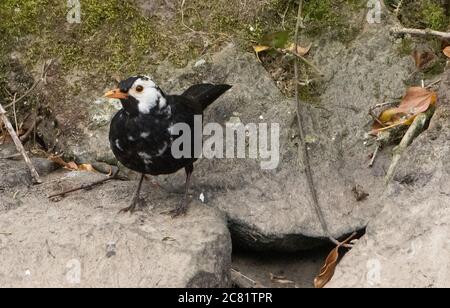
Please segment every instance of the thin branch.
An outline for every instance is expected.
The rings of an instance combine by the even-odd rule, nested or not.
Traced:
[[[240,288],[245,288],[249,289],[256,288],[263,288],[262,284],[259,283],[249,277],[234,269],[231,269],[231,279],[234,285],[235,285]]]
[[[118,177],[117,176],[119,172],[119,169],[117,168],[113,175],[98,181],[88,184],[84,184],[75,188],[69,189],[64,191],[60,193],[58,193],[48,196],[49,200],[50,199],[57,197],[64,196],[67,194],[78,191],[83,190],[89,190],[96,186],[100,185],[111,180],[117,179]]]
[[[47,76],[48,69],[49,69],[53,62],[53,60],[51,60],[47,63],[46,61],[44,64],[42,68],[41,75],[39,79],[35,81],[33,85],[20,97],[16,100],[9,104],[5,106],[5,110],[6,109],[12,106],[14,102],[15,104],[17,104],[27,97],[28,95],[32,93],[37,86],[42,82],[44,82]]]
[[[399,17],[400,12],[403,4],[403,0],[399,0],[399,1],[395,8],[394,12],[397,18],[398,17]]]
[[[0,160],[9,160],[17,158],[21,156],[21,153],[14,153],[16,154],[12,154],[4,157],[0,157]]]
[[[427,112],[419,114],[415,119],[402,139],[399,145],[395,148],[391,164],[385,178],[385,185],[388,185],[395,176],[396,169],[401,159],[403,154],[416,137],[422,133],[425,127],[426,122],[432,117],[434,111],[431,107]]]
[[[16,134],[19,135],[19,130],[17,118],[16,107],[16,94],[15,92],[13,99],[13,109],[14,121],[16,130]]]
[[[285,31],[286,28],[285,27],[286,16],[289,10],[290,6],[292,2],[292,0],[289,0],[285,9],[284,13],[280,16],[282,19],[282,27]]]
[[[395,27],[390,29],[390,31],[392,35],[397,36],[405,35],[406,34],[420,36],[434,36],[438,37],[442,39],[450,39],[450,32],[445,32],[437,31],[429,29],[421,29],[405,28]]]
[[[303,121],[301,109],[302,109],[299,92],[300,92],[299,85],[296,81],[295,92],[296,102],[297,108],[296,112],[300,136],[299,152],[299,156],[302,158],[304,166],[308,184],[312,199],[314,209],[319,220],[322,228],[324,232],[331,242],[339,246],[340,242],[333,238],[328,228],[328,226],[321,208],[320,207],[317,194],[314,183],[312,171],[310,163],[309,153],[305,141],[305,134]],[[298,11],[296,28],[295,35],[295,44],[298,45],[299,43],[299,31],[301,24],[301,19],[303,7],[303,0],[300,0]],[[299,73],[298,60],[296,59],[294,63],[295,76],[295,80],[298,81],[299,79]]]
[[[377,144],[375,149],[373,153],[373,155],[369,164],[370,169],[371,168],[373,167],[377,156],[381,146],[379,145],[381,144]]]
[[[24,143],[26,143],[28,140],[32,132],[33,133],[35,130],[36,126],[38,126],[42,120],[42,117],[38,117],[33,119],[33,123],[32,124],[25,134],[23,134],[20,138],[20,140]]]
[[[6,115],[6,112],[1,104],[0,105],[0,118],[1,118],[9,133],[14,142],[19,153],[21,153],[26,163],[30,170],[33,181],[34,184],[38,184],[42,183],[42,182],[39,175],[36,170],[26,152],[20,140],[11,124],[11,123]]]
[[[432,87],[438,84],[443,80],[441,79],[439,79],[427,85],[425,88],[427,88],[427,89]]]
[[[287,49],[283,50],[297,57],[301,60],[306,64],[315,70],[318,75],[323,76],[324,76],[324,73],[313,63],[307,59],[303,56],[299,54],[293,50]]]

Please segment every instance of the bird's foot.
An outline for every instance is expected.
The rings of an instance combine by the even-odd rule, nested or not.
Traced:
[[[169,215],[173,218],[173,219],[181,216],[185,216],[187,213],[188,207],[188,203],[186,199],[183,199],[183,200],[177,208],[173,210],[167,211],[160,214]]]
[[[135,212],[145,205],[145,200],[140,198],[135,198],[132,202],[130,206],[122,209],[119,212],[119,214],[129,213],[131,214]]]

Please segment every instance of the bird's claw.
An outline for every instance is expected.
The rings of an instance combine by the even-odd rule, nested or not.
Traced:
[[[179,217],[184,216],[187,214],[187,209],[188,209],[186,200],[184,201],[175,209],[164,212],[161,213],[161,214],[170,216],[174,219]]]
[[[128,213],[132,214],[138,210],[145,204],[145,201],[142,199],[135,199],[129,207],[124,208],[119,211],[119,214],[123,214]]]

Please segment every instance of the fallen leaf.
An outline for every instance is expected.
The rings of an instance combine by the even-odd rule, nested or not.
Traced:
[[[74,162],[70,162],[68,163],[64,161],[60,156],[53,155],[48,158],[48,159],[61,166],[67,169],[72,170],[77,170],[79,169],[77,164]]]
[[[257,46],[253,46],[254,50],[257,54],[264,51],[268,50],[272,47],[260,45],[255,45]]]
[[[66,169],[67,168],[73,170],[79,170],[78,165],[74,162],[71,162],[67,163]]]
[[[261,59],[259,58],[259,54],[264,51],[271,49],[271,47],[267,46],[259,45],[255,45],[257,46],[253,46],[253,48],[259,61],[261,62]]]
[[[443,52],[448,58],[450,58],[450,46],[449,46],[447,47],[443,50]]]
[[[83,171],[95,172],[95,170],[92,165],[88,164],[80,164],[82,165],[78,166],[78,170]]]
[[[311,49],[312,45],[312,43],[310,43],[307,47],[303,47],[299,45],[296,46],[294,43],[290,45],[288,49],[293,52],[297,54],[297,55],[304,56],[308,54]]]
[[[416,67],[417,69],[421,69],[424,68],[425,65],[429,63],[435,58],[435,54],[434,53],[429,51],[425,51],[421,52],[417,50],[414,50],[412,56],[415,62]]]
[[[331,252],[327,257],[324,265],[321,269],[319,274],[314,280],[314,284],[315,288],[323,288],[331,279],[333,277],[339,256],[339,250],[341,246],[337,246],[336,248],[331,251]]]
[[[333,276],[334,275],[337,264],[337,262],[339,258],[339,250],[342,246],[346,244],[351,240],[352,240],[355,235],[356,234],[352,234],[349,238],[342,242],[334,249],[333,249],[327,257],[325,263],[321,269],[319,274],[314,280],[314,284],[315,288],[322,288],[330,281]]]
[[[437,96],[436,92],[427,90],[426,88],[418,87],[410,87],[407,91],[400,104],[397,108],[391,108],[383,111],[374,123],[370,134],[376,135],[380,132],[402,125],[411,125],[417,115],[427,111],[430,107],[435,105],[437,101]]]

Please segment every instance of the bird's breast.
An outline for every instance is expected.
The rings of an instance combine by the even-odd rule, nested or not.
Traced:
[[[113,153],[119,161],[127,167],[138,172],[149,173],[158,165],[162,163],[161,161],[171,156],[171,147],[173,139],[169,131],[172,124],[170,120],[149,117],[145,117],[132,119],[128,118],[124,115],[118,114],[111,123],[110,136],[110,143]]]

